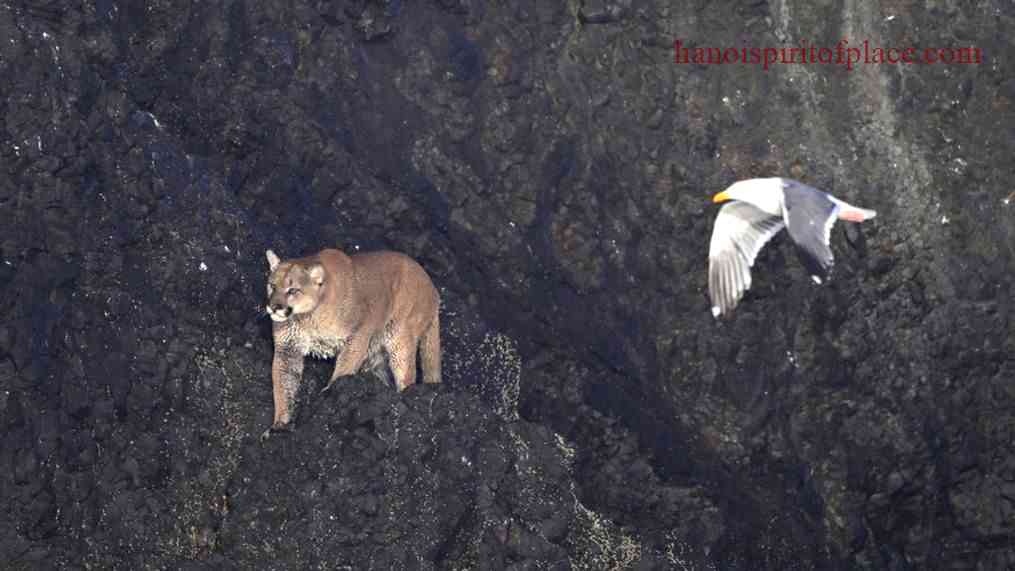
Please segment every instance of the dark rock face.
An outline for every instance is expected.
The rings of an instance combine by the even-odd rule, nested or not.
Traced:
[[[0,3],[0,208],[0,466],[0,567],[7,569],[1008,569],[1015,567],[1014,332],[1011,313],[1015,204],[1008,205],[1015,126],[1011,3],[777,2],[675,4],[667,1],[483,2],[479,0],[256,2],[16,2]],[[368,375],[343,380],[330,395],[317,396],[331,363],[309,362],[294,431],[256,441],[271,419],[270,326],[261,314],[268,246],[290,257],[325,247],[403,250],[426,266],[444,295],[445,385],[413,388],[401,395]],[[879,213],[876,221],[833,231],[837,264],[832,282],[818,289],[808,281],[787,240],[778,238],[758,257],[753,288],[730,322],[713,322],[704,292],[712,194],[740,177],[791,175]],[[674,63],[673,40],[695,47],[834,45],[843,38],[887,47],[981,47],[979,65],[703,65]]]

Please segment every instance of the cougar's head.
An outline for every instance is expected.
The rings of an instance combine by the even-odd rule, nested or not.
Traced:
[[[325,277],[324,267],[319,263],[306,264],[295,261],[281,261],[273,251],[268,250],[266,254],[271,272],[267,285],[268,302],[266,308],[268,314],[273,321],[284,322],[295,316],[312,313],[321,302]]]

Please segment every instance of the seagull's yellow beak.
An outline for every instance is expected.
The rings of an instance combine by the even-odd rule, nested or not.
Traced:
[[[726,191],[724,191],[714,195],[712,199],[712,203],[720,203],[726,201],[731,200],[730,196],[728,195]]]

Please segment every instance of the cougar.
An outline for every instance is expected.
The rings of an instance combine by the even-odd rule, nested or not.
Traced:
[[[424,383],[441,382],[441,359],[439,323],[439,295],[425,270],[412,259],[400,253],[384,251],[349,256],[337,249],[326,249],[318,253],[302,258],[282,261],[272,250],[265,251],[270,271],[267,287],[267,313],[273,322],[274,355],[272,368],[274,422],[261,438],[267,437],[270,431],[285,428],[289,425],[296,392],[301,383],[305,356],[336,359],[334,371],[324,390],[328,390],[339,377],[355,374],[366,364],[372,368],[388,366],[400,392],[415,382],[417,349],[420,353]]]

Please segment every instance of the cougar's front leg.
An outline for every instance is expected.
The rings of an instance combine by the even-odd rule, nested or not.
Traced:
[[[274,408],[274,420],[272,426],[261,436],[265,438],[272,429],[277,430],[286,428],[290,422],[296,394],[302,378],[304,362],[304,356],[293,348],[276,346],[272,366],[272,373]]]
[[[335,369],[327,385],[322,391],[327,391],[339,377],[355,374],[361,367],[368,353],[369,337],[366,335],[358,335],[354,334],[347,341],[342,348],[336,359]]]

